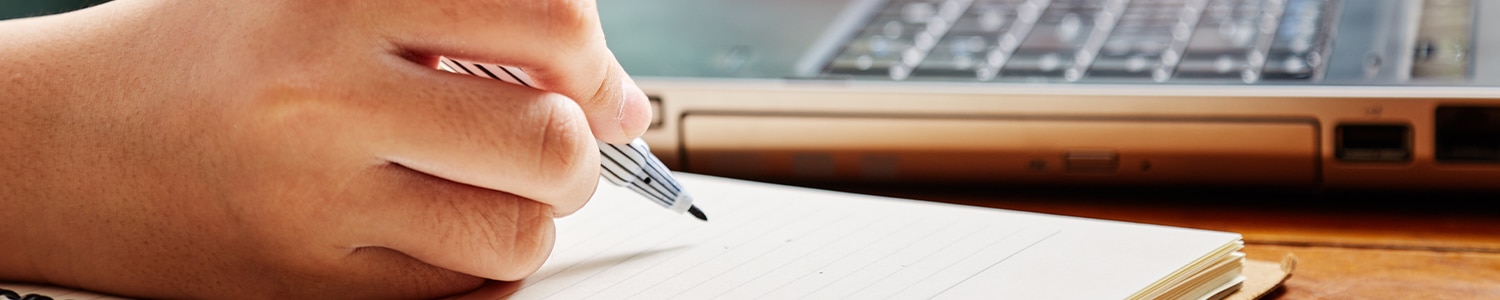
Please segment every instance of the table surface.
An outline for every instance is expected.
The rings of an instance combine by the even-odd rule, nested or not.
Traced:
[[[1265,191],[1238,189],[1200,190],[1069,188],[1065,187],[1020,189],[961,187],[910,187],[798,184],[811,187],[888,196],[1065,215],[1236,232],[1243,234],[1247,258],[1277,262],[1291,254],[1298,264],[1287,282],[1266,298],[1275,299],[1500,299],[1500,209],[1487,208],[1500,200],[1500,194],[1469,192],[1380,191],[1370,192],[1331,191]]]

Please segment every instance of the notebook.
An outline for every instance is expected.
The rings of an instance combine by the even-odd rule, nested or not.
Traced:
[[[833,298],[878,299],[982,298],[991,299],[1218,299],[1237,295],[1235,300],[1265,293],[1287,276],[1283,272],[1246,283],[1248,271],[1240,234],[858,195],[683,173],[678,178],[713,218],[707,223],[665,210],[623,188],[601,183],[593,200],[576,214],[557,220],[557,242],[551,256],[538,272],[520,282],[472,295],[474,299],[828,299]],[[40,293],[61,299],[114,299],[107,296],[55,288],[0,284],[21,293]]]
[[[1246,186],[1302,190],[1418,189],[1423,190],[1493,190],[1500,175],[1500,101],[1500,27],[1486,23],[1500,18],[1500,3],[1466,0],[639,0],[598,2],[609,47],[652,98],[658,116],[645,138],[673,168],[698,173],[780,182],[947,183],[1086,186]]]

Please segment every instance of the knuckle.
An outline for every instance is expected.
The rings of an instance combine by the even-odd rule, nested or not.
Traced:
[[[584,0],[551,0],[541,2],[544,13],[549,19],[558,20],[564,24],[586,25],[595,23],[597,13],[597,9],[594,1]]]
[[[506,267],[497,275],[499,280],[519,280],[535,272],[550,254],[554,239],[554,229],[550,211],[546,205],[518,197],[513,196],[509,201],[511,207],[495,213],[486,218],[489,228],[501,228],[498,236],[511,237],[493,239],[490,248],[496,253],[503,254],[507,259],[501,263]]]
[[[586,118],[577,104],[560,95],[548,94],[547,108],[542,117],[545,121],[540,124],[537,160],[537,170],[545,170],[545,181],[553,183],[565,183],[590,178],[582,175],[598,167],[596,151],[596,145],[593,141]]]
[[[596,77],[601,79],[591,92],[592,98],[587,100],[589,105],[597,109],[609,110],[608,112],[613,113],[618,107],[619,101],[623,101],[622,92],[622,78],[613,75],[612,69],[608,68],[602,68]]]
[[[567,98],[556,94],[549,94],[548,108],[542,130],[537,170],[542,170],[542,182],[558,188],[548,189],[544,202],[550,204],[553,212],[559,215],[569,214],[582,206],[592,194],[600,176],[600,157],[598,150],[598,145],[591,132],[587,117],[578,104]]]
[[[548,33],[553,36],[562,37],[566,40],[585,41],[602,38],[602,34],[597,34],[601,27],[595,2],[590,0],[552,0],[541,2],[540,9],[542,18],[538,21],[545,22]]]

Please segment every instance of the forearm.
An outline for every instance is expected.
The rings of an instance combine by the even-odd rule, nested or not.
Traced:
[[[34,264],[28,245],[34,244],[30,237],[38,220],[35,192],[33,168],[35,164],[26,161],[36,159],[37,153],[31,142],[36,134],[31,128],[37,121],[37,108],[32,105],[49,87],[38,85],[34,67],[29,63],[41,55],[34,47],[38,36],[45,28],[45,20],[34,18],[0,21],[0,40],[7,41],[0,44],[0,281],[12,281],[35,282],[44,280]]]
[[[80,114],[92,104],[84,100],[98,99],[100,80],[83,80],[88,77],[106,77],[86,72],[81,66],[96,65],[95,58],[80,53],[98,46],[82,36],[106,34],[97,23],[74,21],[100,17],[93,15],[63,14],[42,17],[0,21],[0,59],[0,246],[0,281],[53,282],[62,279],[46,272],[56,267],[46,263],[44,256],[58,256],[68,249],[59,249],[60,242],[80,238],[56,235],[52,228],[66,212],[78,210],[85,193],[104,191],[86,173],[104,174],[101,161],[84,159],[80,153],[103,153],[100,140],[89,141],[81,129],[101,124],[114,117],[106,114]]]

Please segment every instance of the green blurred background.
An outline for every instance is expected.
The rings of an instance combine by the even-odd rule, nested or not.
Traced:
[[[109,1],[107,0],[0,0],[0,20],[43,15],[59,13],[83,8]]]

